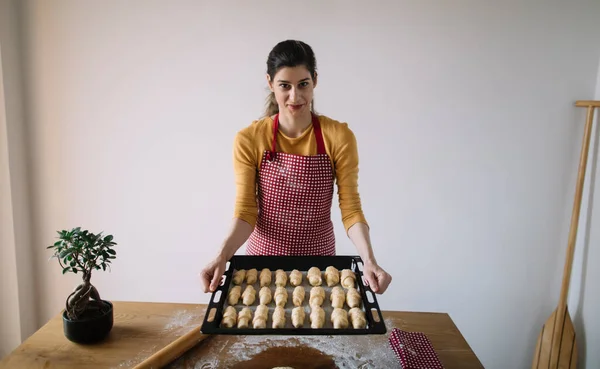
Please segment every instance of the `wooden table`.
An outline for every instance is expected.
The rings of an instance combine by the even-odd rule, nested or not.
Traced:
[[[0,362],[0,369],[60,368],[132,368],[192,329],[201,325],[206,309],[205,304],[150,303],[138,302],[113,302],[115,313],[113,330],[108,338],[102,343],[87,346],[74,344],[64,337],[60,312]],[[296,336],[292,337],[278,336],[243,336],[221,335],[208,338],[171,363],[168,367],[172,369],[193,368],[272,368],[284,361],[300,363],[309,357],[314,368],[319,361],[326,362],[347,363],[356,368],[400,367],[388,346],[387,335],[361,336]],[[484,368],[449,316],[443,313],[399,312],[382,311],[388,330],[394,327],[406,330],[424,332],[430,339],[446,369],[459,368]],[[346,354],[350,357],[340,358],[340,354]]]

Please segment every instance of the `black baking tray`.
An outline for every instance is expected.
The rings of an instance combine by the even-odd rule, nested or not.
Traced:
[[[204,334],[262,335],[352,335],[385,334],[387,330],[375,293],[364,283],[362,270],[363,263],[360,256],[258,256],[234,255],[228,263],[221,283],[212,294],[206,312],[201,329]],[[347,329],[334,329],[330,322],[330,313],[326,311],[325,324],[324,328],[310,328],[309,313],[306,311],[305,326],[298,328],[271,328],[272,301],[269,305],[269,316],[266,328],[254,329],[251,321],[249,328],[242,329],[235,327],[229,328],[220,326],[234,270],[248,269],[256,268],[260,277],[261,268],[271,269],[273,276],[270,288],[274,288],[274,273],[278,269],[282,269],[288,273],[294,269],[305,272],[314,265],[321,270],[323,278],[323,287],[327,288],[324,277],[324,272],[327,266],[335,266],[341,273],[341,269],[350,269],[356,273],[356,284],[362,298],[361,307],[365,313],[367,324],[365,329],[354,329],[350,323]],[[251,307],[253,314],[258,302],[259,285],[255,283],[256,293],[256,301]],[[286,322],[291,321],[291,315],[286,312]],[[329,304],[329,293],[326,293],[326,300]],[[288,305],[291,300],[291,294],[288,294]],[[238,313],[242,305],[238,305],[236,309]],[[310,292],[306,290],[306,300]],[[241,285],[245,288],[246,282]],[[348,310],[346,304],[344,309]]]

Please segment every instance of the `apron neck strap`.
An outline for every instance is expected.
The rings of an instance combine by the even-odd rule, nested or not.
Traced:
[[[317,145],[317,154],[326,154],[326,152],[323,138],[320,123],[318,118],[313,112],[312,117],[312,123],[314,128],[316,141]],[[272,145],[271,149],[272,153],[276,153],[276,141],[279,125],[279,114],[276,114],[274,120],[273,128]]]

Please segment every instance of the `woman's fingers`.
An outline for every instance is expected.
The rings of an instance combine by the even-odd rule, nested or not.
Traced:
[[[216,259],[208,264],[202,271],[200,276],[204,287],[204,292],[206,293],[215,291],[219,284],[224,271],[225,264]]]
[[[376,275],[374,268],[370,267],[365,267],[364,272],[363,274],[366,280],[372,291],[377,292],[378,292],[379,288],[379,282]]]
[[[365,266],[363,274],[368,284],[373,292],[381,294],[385,292],[391,282],[391,276],[387,272],[377,265],[370,264]]]
[[[207,293],[209,292],[211,281],[211,276],[208,272],[207,269],[204,269],[200,274],[200,278],[202,282],[204,288],[204,292]]]
[[[384,293],[391,282],[391,276],[386,272],[382,269],[378,276],[379,287],[379,291],[374,291],[381,294]]]
[[[213,271],[212,281],[210,287],[210,291],[213,292],[215,291],[219,284],[223,273],[223,271],[220,266],[221,265],[216,265]]]

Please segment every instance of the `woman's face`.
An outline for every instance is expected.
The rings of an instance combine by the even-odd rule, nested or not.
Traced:
[[[283,67],[277,72],[271,81],[269,74],[267,77],[271,91],[274,92],[279,108],[280,113],[286,113],[293,116],[301,116],[310,112],[310,106],[313,99],[313,91],[316,85],[316,81],[312,79],[311,74],[305,66],[298,66],[294,67]]]

